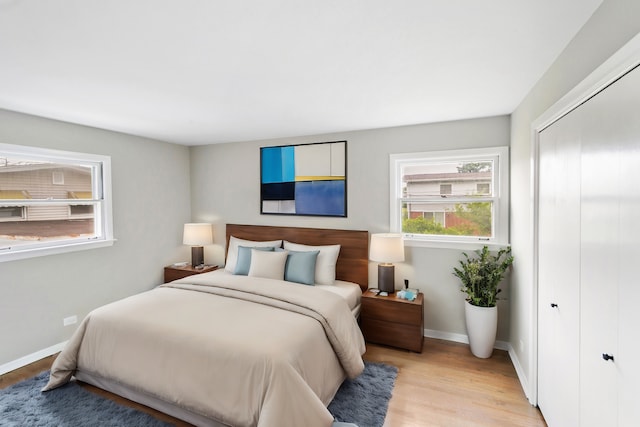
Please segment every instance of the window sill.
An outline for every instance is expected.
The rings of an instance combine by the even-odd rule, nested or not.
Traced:
[[[112,246],[117,239],[105,239],[103,240],[97,240],[81,242],[76,242],[63,245],[53,246],[38,248],[29,248],[22,250],[17,250],[5,253],[0,253],[0,262],[4,262],[50,255],[66,253]]]
[[[418,247],[431,248],[448,249],[465,250],[470,251],[475,250],[479,250],[486,246],[492,249],[500,249],[509,246],[509,243],[493,242],[471,242],[449,241],[430,241],[413,239],[409,239],[405,237],[404,242],[405,246],[410,247]]]

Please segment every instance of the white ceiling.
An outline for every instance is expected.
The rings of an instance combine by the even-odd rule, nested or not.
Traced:
[[[510,114],[603,0],[131,0],[0,0],[0,108],[189,145],[285,137]]]

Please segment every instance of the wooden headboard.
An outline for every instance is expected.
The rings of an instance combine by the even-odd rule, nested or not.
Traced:
[[[368,288],[368,231],[328,229],[289,227],[267,226],[226,224],[226,247],[229,248],[229,239],[231,235],[238,238],[257,241],[276,240],[285,240],[295,243],[310,245],[325,245],[340,244],[341,247],[336,267],[336,279],[352,282],[359,284],[363,292]]]

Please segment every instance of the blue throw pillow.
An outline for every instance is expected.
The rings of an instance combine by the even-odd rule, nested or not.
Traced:
[[[285,267],[285,281],[295,282],[307,285],[314,285],[315,281],[315,271],[317,256],[318,258],[319,251],[309,251],[305,252],[293,251],[289,251]]]
[[[247,275],[250,269],[251,261],[251,249],[254,249],[264,251],[274,251],[274,247],[252,247],[238,246],[238,254],[236,264],[234,271],[234,275]]]

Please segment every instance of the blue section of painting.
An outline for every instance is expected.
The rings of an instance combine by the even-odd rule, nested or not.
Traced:
[[[261,148],[262,184],[290,182],[295,181],[295,151],[293,146],[288,146],[284,147],[265,147]]]
[[[293,200],[295,197],[295,182],[285,182],[283,183],[278,183],[262,184],[261,188],[262,200]]]
[[[295,203],[297,214],[306,215],[320,215],[345,216],[345,189],[346,181],[342,180],[334,181],[318,181],[296,182]]]

